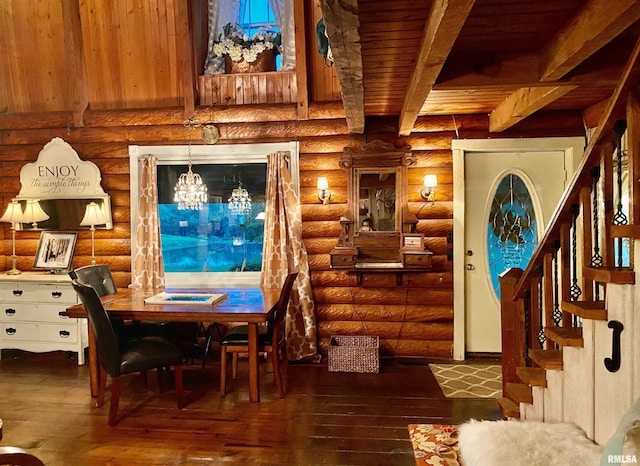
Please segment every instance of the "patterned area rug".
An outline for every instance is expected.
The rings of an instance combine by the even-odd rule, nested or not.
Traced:
[[[462,466],[458,446],[458,425],[450,425],[413,424],[408,426],[409,433],[417,466],[439,465],[444,466]]]
[[[501,373],[502,369],[500,365],[460,364],[428,364],[445,396],[449,398],[497,398],[502,396],[502,384]]]

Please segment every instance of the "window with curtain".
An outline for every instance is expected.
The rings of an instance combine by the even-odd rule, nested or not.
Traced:
[[[201,210],[179,210],[174,200],[174,187],[180,175],[187,171],[188,146],[130,146],[131,172],[131,200],[138,198],[140,161],[148,153],[157,157],[158,208],[166,285],[170,287],[202,286],[213,283],[223,286],[258,286],[262,261],[262,249],[264,233],[264,215],[267,165],[267,154],[282,150],[290,155],[292,176],[298,179],[298,142],[284,143],[223,145],[209,146],[200,145],[191,147],[192,170],[201,176],[207,187],[208,201]],[[251,199],[250,205],[241,206],[230,201],[237,189],[236,196],[244,189]],[[132,233],[137,229],[137,203],[132,201]],[[135,251],[135,239],[132,235],[132,251]]]
[[[224,26],[228,23],[238,23],[250,37],[262,27],[266,27],[279,30],[282,35],[282,52],[277,57],[277,70],[290,71],[295,69],[295,41],[293,0],[208,0],[208,27],[209,31],[208,50],[211,51],[214,41],[223,31]],[[204,74],[216,74],[221,72],[219,64],[210,57],[205,65]]]

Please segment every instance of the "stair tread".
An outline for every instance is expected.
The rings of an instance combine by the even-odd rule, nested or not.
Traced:
[[[633,269],[628,267],[583,267],[583,277],[587,279],[597,281],[603,283],[634,284],[635,282],[635,273]]]
[[[640,239],[640,225],[634,224],[627,225],[611,225],[611,235],[614,237],[631,238],[636,239]]]
[[[522,382],[531,386],[547,387],[546,375],[546,372],[543,368],[537,367],[516,367],[516,373]]]
[[[562,350],[530,350],[529,353],[530,358],[540,367],[546,370],[563,370],[563,365]]]
[[[504,417],[517,418],[519,419],[520,417],[519,405],[508,398],[504,397],[496,399]]]
[[[562,310],[585,319],[594,320],[607,320],[607,312],[604,301],[562,301],[561,306]]]
[[[545,335],[549,339],[557,343],[562,346],[581,347],[583,346],[583,333],[581,327],[563,327],[554,326],[545,328]]]
[[[505,387],[507,397],[513,401],[519,403],[525,403],[532,404],[533,402],[532,391],[530,386],[526,384],[522,383],[507,383]]]

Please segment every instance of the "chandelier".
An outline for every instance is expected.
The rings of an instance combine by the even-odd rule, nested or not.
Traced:
[[[246,213],[250,212],[252,200],[247,190],[242,187],[242,183],[239,181],[239,188],[233,189],[232,194],[229,198],[228,201],[229,210],[235,213],[240,214]]]
[[[181,174],[174,189],[175,192],[174,201],[178,203],[178,210],[202,210],[203,204],[207,202],[207,188],[200,175],[192,171],[191,150],[192,131],[197,124],[197,121],[190,119],[185,121],[184,125],[189,128],[188,163],[188,172]]]

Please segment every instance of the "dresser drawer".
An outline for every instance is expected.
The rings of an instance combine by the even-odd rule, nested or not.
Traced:
[[[431,254],[404,254],[404,266],[408,268],[412,267],[430,269],[431,267]]]
[[[70,285],[42,285],[38,287],[37,294],[37,301],[40,303],[56,303],[69,304],[71,305],[77,303],[77,297],[76,293]]]
[[[5,282],[0,284],[0,302],[4,303],[9,302],[36,302],[38,298],[38,291],[39,285],[29,283]]]
[[[22,322],[9,323],[5,322],[0,323],[0,341],[29,341],[75,343],[78,341],[78,327],[74,320],[67,325],[48,323]]]
[[[0,322],[14,322],[18,321],[35,322],[41,322],[64,323],[72,321],[75,323],[76,319],[69,319],[66,313],[65,307],[56,306],[52,305],[28,303],[8,303],[0,305]]]

